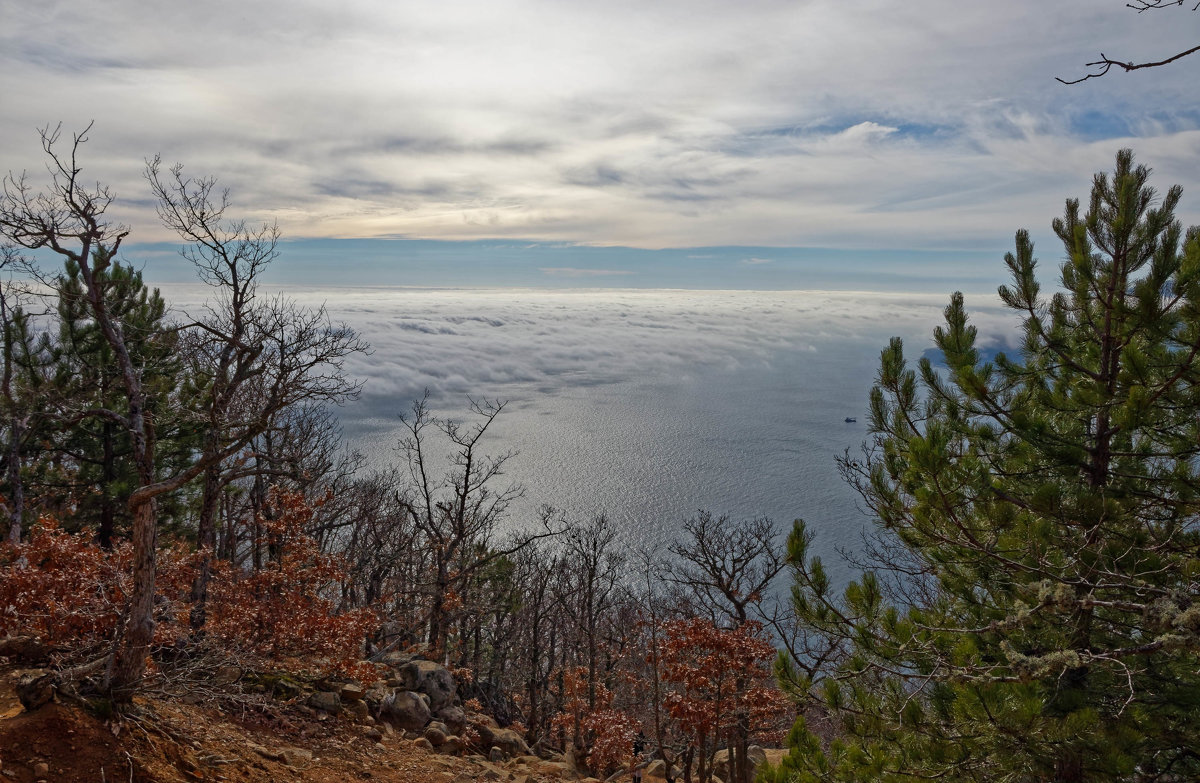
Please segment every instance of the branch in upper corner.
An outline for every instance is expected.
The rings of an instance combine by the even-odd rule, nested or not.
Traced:
[[[1149,10],[1156,10],[1171,7],[1182,6],[1185,0],[1133,0],[1126,4],[1127,7],[1135,10],[1140,13]],[[1200,2],[1197,2],[1192,9],[1194,11],[1200,8]]]
[[[1056,76],[1057,81],[1066,85],[1078,84],[1089,79],[1101,77],[1107,74],[1111,67],[1117,66],[1126,71],[1163,66],[1187,56],[1200,51],[1200,45],[1192,48],[1160,61],[1136,64],[1132,62],[1123,62],[1111,59],[1101,53],[1101,59],[1087,64],[1087,67],[1100,67],[1099,72],[1090,73],[1078,79],[1072,80],[1065,80]],[[1151,5],[1146,8],[1156,6]]]

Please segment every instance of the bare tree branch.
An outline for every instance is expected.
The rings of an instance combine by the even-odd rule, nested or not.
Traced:
[[[1160,61],[1136,64],[1132,62],[1122,62],[1109,58],[1102,53],[1099,60],[1087,63],[1087,67],[1101,67],[1098,72],[1088,74],[1078,79],[1072,80],[1065,80],[1056,76],[1056,80],[1063,84],[1070,85],[1081,83],[1089,79],[1102,77],[1108,73],[1111,67],[1117,66],[1127,72],[1135,70],[1163,66],[1187,56],[1200,51],[1200,45],[1192,48]]]

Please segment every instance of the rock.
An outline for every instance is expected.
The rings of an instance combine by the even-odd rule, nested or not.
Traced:
[[[505,753],[499,746],[494,746],[490,749],[488,757],[491,762],[503,762],[505,759]]]
[[[437,718],[445,724],[448,729],[448,733],[457,734],[461,734],[467,723],[466,715],[463,709],[457,706],[448,706],[438,710],[435,714]]]
[[[45,779],[49,774],[49,766],[47,762],[41,761],[43,762],[38,762],[33,766],[33,770],[35,777]]]
[[[18,699],[26,711],[33,711],[52,701],[54,697],[56,686],[55,674],[40,671],[36,671],[20,677],[16,688]]]
[[[337,714],[341,709],[342,703],[339,693],[332,691],[318,691],[310,696],[306,702],[309,707],[332,714]]]
[[[715,753],[712,759],[713,773],[724,780],[729,779],[730,756],[731,752],[728,748]],[[757,745],[750,745],[747,749],[747,757],[751,766],[751,778],[755,777],[756,771],[767,761],[767,755],[763,748]]]
[[[469,725],[478,738],[477,746],[479,750],[490,749],[494,743],[494,736],[493,727],[482,721],[477,722],[472,720]]]
[[[274,750],[255,744],[251,743],[246,746],[254,752],[266,759],[280,762],[292,767],[299,767],[312,762],[313,756],[311,751],[303,748],[287,747]]]
[[[239,667],[231,665],[218,667],[213,677],[213,683],[218,686],[227,686],[232,685],[242,678],[243,674],[243,670]]]
[[[389,688],[382,682],[377,682],[367,689],[363,697],[366,702],[374,708],[386,698],[391,692]]]
[[[279,760],[288,766],[294,768],[304,766],[312,762],[313,758],[312,751],[304,748],[286,747],[277,751]]]
[[[361,700],[350,702],[345,708],[356,720],[363,721],[370,721],[372,720],[369,714],[367,702]]]
[[[372,727],[364,730],[364,736],[375,742],[381,742],[383,738],[383,733],[377,728]]]
[[[666,777],[666,765],[664,760],[660,759],[654,759],[647,764],[644,771],[646,775],[657,777]]]
[[[424,737],[419,737],[413,741],[413,746],[428,751],[433,751],[433,744],[429,740]]]
[[[537,765],[536,769],[539,774],[546,775],[563,779],[576,779],[577,773],[566,764],[562,762],[543,761]]]
[[[366,690],[362,685],[355,683],[343,684],[340,690],[340,696],[343,702],[354,702],[363,700],[366,694]]]
[[[465,743],[462,738],[456,735],[450,735],[445,737],[444,741],[439,748],[440,752],[455,755],[459,754],[465,747]]]
[[[398,669],[399,678],[405,683],[401,687],[427,695],[430,701],[430,709],[435,712],[451,705],[456,697],[457,689],[453,677],[445,667],[432,661],[420,660],[413,660]]]
[[[445,743],[447,736],[443,730],[432,724],[426,728],[423,736],[435,747],[439,747]]]
[[[417,731],[422,729],[429,721],[431,716],[429,708],[417,693],[410,691],[396,690],[381,702],[380,707],[379,718],[401,729]]]
[[[502,750],[507,757],[512,757],[526,755],[529,753],[529,748],[523,737],[518,733],[510,729],[498,729],[493,732],[492,744]]]

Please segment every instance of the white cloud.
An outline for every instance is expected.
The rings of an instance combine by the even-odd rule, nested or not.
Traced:
[[[1185,8],[1135,17],[1118,2],[1007,3],[782,1],[609,3],[502,0],[442,4],[356,0],[336,7],[314,2],[213,3],[146,10],[133,0],[100,4],[0,1],[0,91],[4,96],[0,169],[42,171],[33,128],[62,119],[69,130],[97,120],[84,156],[85,175],[106,181],[126,200],[114,206],[114,217],[133,224],[137,241],[157,238],[140,175],[141,159],[156,152],[229,185],[240,214],[279,221],[288,236],[503,237],[651,247],[719,245],[822,245],[838,247],[973,246],[1021,226],[1041,226],[1126,144],[1165,179],[1198,190],[1199,117],[1193,107],[1193,62],[1063,88],[1052,77],[1077,75],[1098,50],[1128,58],[1151,58],[1191,46],[1196,16]],[[1120,119],[1130,132],[1083,132],[1106,127],[1105,117]]]
[[[633,378],[687,374],[698,368],[749,365],[770,361],[780,349],[810,351],[830,338],[861,341],[868,355],[874,355],[894,333],[914,340],[914,357],[923,349],[947,302],[947,296],[850,292],[653,291],[618,289],[601,291],[520,289],[339,289],[334,291],[292,288],[287,293],[307,306],[325,305],[334,319],[349,323],[374,346],[371,356],[353,357],[347,369],[367,380],[367,397],[404,402],[430,389],[436,396],[458,400],[465,394],[511,397],[515,387],[544,389],[549,394],[573,386],[619,383]],[[967,302],[983,335],[1008,334],[1012,323],[993,297]],[[166,285],[163,293],[179,312],[196,312],[208,291],[201,285]]]

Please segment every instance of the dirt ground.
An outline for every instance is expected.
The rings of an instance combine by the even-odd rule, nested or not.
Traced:
[[[24,712],[13,690],[21,669],[0,670],[0,783],[37,783],[168,783],[202,781],[339,783],[362,780],[402,783],[465,783],[476,780],[545,783],[562,779],[533,758],[491,764],[480,758],[436,754],[393,732],[377,742],[366,734],[370,726],[339,718],[322,721],[294,706],[282,704],[223,712],[208,704],[190,705],[174,699],[137,698],[133,715],[104,722],[77,706],[54,702],[32,712]]]

